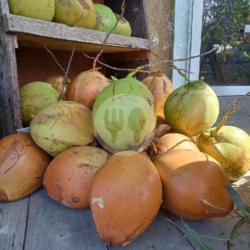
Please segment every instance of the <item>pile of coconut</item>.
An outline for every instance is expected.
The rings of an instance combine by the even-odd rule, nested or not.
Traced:
[[[71,81],[62,77],[53,77],[44,82],[34,82],[26,84],[20,89],[22,114],[25,124],[30,127],[30,134],[19,133],[3,137],[0,142],[0,201],[11,201],[20,199],[34,192],[43,185],[52,199],[66,206],[77,209],[90,207],[99,237],[109,245],[126,245],[140,235],[151,223],[158,213],[161,207],[167,211],[185,219],[200,220],[227,215],[233,208],[233,202],[224,184],[236,181],[250,169],[250,136],[239,128],[225,125],[213,127],[219,115],[219,101],[213,90],[203,81],[189,81],[184,85],[174,90],[171,81],[162,73],[153,73],[141,81],[137,80],[133,73],[122,79],[109,79],[97,70],[90,70],[81,73]],[[162,126],[170,126],[162,131]]]

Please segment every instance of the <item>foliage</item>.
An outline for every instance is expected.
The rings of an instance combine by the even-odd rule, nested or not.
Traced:
[[[230,44],[234,48],[231,54],[237,54],[239,51],[242,56],[244,52],[249,53],[249,51],[246,51],[246,44],[244,40],[244,28],[246,24],[250,23],[250,0],[205,0],[204,5],[203,26],[203,30],[202,39],[204,43],[209,43],[218,44],[223,46],[222,54],[226,57],[226,46]],[[248,44],[247,49],[250,49]]]

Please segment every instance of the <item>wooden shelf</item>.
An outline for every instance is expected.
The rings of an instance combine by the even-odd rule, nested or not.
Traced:
[[[6,14],[3,16],[4,22],[4,26],[6,33],[11,33],[16,35],[18,40],[19,45],[33,47],[44,47],[45,45],[53,49],[68,50],[72,50],[73,46],[79,51],[92,52],[99,52],[107,33],[94,30],[80,28],[70,27],[66,25],[29,18],[10,14]],[[149,50],[150,46],[149,40],[140,38],[123,36],[111,34],[105,46],[104,53],[131,52],[129,51]]]

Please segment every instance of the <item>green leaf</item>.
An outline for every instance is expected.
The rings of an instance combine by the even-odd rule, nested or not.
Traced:
[[[225,186],[226,188],[229,192],[234,202],[239,210],[245,214],[246,213],[250,213],[250,207],[249,207],[243,202],[241,198],[236,191],[231,185],[232,184],[226,184]]]
[[[232,241],[236,236],[241,227],[245,224],[250,222],[250,217],[244,217],[242,218],[236,223],[231,232],[230,237],[230,241]]]
[[[193,242],[198,246],[200,250],[213,250],[213,248],[206,243],[197,232],[190,228],[187,224],[182,221],[181,222],[180,227],[179,227],[182,232]]]

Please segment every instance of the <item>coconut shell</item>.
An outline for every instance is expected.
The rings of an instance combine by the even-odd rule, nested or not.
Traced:
[[[96,25],[96,14],[93,2],[92,0],[55,0],[55,12],[54,21],[66,24],[70,26],[85,28],[90,29],[95,29]]]
[[[66,94],[66,100],[78,102],[84,105],[89,108],[92,108],[96,99],[96,98],[100,91],[110,83],[110,82],[111,81],[98,71],[91,70],[80,73],[72,82],[71,82],[67,89]]]
[[[243,130],[239,128],[232,126],[222,126],[215,136],[212,135],[215,133],[216,128],[212,128],[201,134],[199,136],[196,143],[201,151],[208,154],[219,162],[224,169],[228,177],[231,181],[235,181],[239,179],[243,176],[249,171],[250,167],[250,138],[248,134]]]
[[[127,151],[118,153],[112,156],[98,172],[94,178],[90,199],[91,208],[96,227],[99,237],[109,245],[124,246],[134,239],[147,228],[157,214],[161,205],[162,197],[162,188],[160,178],[154,166],[145,154],[131,151]]]
[[[21,199],[37,190],[41,186],[44,173],[49,163],[49,158],[47,154],[35,145],[29,135],[20,133],[11,135],[5,137],[0,140],[0,201],[12,201],[16,200]]]
[[[184,135],[177,133],[169,133],[161,137],[157,140],[155,141],[154,146],[156,149],[157,155],[155,156],[158,156],[164,153],[169,152],[173,150],[183,149],[187,149],[196,151],[200,151],[199,150],[195,143],[188,137]]]
[[[143,80],[143,83],[149,88],[153,95],[155,99],[155,104],[156,114],[161,117],[164,118],[164,105],[167,98],[173,91],[174,90],[173,85],[171,81],[164,73],[160,72],[155,72],[150,75]]]
[[[70,148],[74,146],[81,146],[86,145],[94,141],[94,131],[91,116],[91,111],[85,106],[75,102],[65,101],[61,101],[44,109],[37,114],[32,121],[30,125],[31,131],[31,135],[36,144],[43,149],[49,154],[54,157]]]
[[[59,94],[59,96],[62,98],[60,99],[64,99],[64,96],[66,91],[67,85],[72,81],[69,78],[65,79],[67,78],[63,75],[53,75],[46,79],[46,82],[49,82],[54,89],[56,89]]]
[[[163,202],[164,208],[166,208],[174,214],[185,219],[198,220],[207,219],[213,217],[218,217],[227,215],[233,208],[233,203],[230,195],[225,186],[229,181],[221,167],[214,159],[203,153],[190,150],[179,149],[171,151],[162,155],[155,160],[154,163],[161,176],[163,187]]]
[[[43,183],[47,191],[49,196],[53,199],[69,207],[74,208],[84,208],[88,207],[89,203],[89,196],[93,177],[99,168],[105,163],[108,158],[108,153],[101,149],[95,147],[85,146],[80,146],[78,147],[74,147],[62,153],[55,158],[50,164],[45,174]]]

